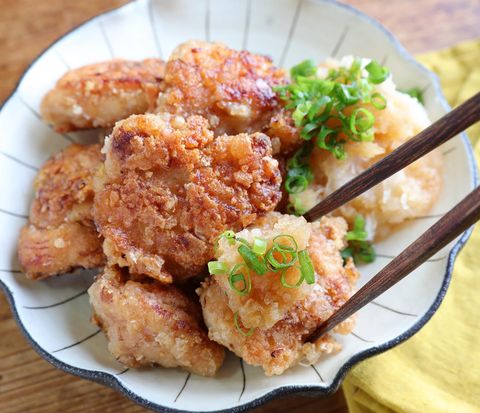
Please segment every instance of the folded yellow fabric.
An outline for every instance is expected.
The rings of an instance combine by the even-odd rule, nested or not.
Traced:
[[[385,353],[362,362],[353,369],[346,378],[343,387],[350,413],[390,413],[394,412],[409,413],[467,413],[480,412],[480,226],[478,223],[469,241],[457,258],[450,287],[439,310],[422,330],[408,341]],[[470,41],[449,49],[420,56],[419,61],[438,74],[445,94],[451,105],[455,106],[480,90],[480,41]],[[475,148],[476,158],[480,162],[480,124],[467,131]]]

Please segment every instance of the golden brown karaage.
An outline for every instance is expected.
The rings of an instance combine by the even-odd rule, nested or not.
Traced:
[[[273,65],[270,58],[245,51],[239,51],[229,48],[221,43],[211,43],[200,41],[189,41],[179,46],[174,50],[167,63],[165,76],[164,91],[159,95],[157,111],[164,111],[181,115],[201,115],[208,120],[216,135],[259,132],[268,123],[271,117],[280,107],[278,99],[272,88],[286,81],[285,72]]]
[[[236,234],[250,243],[256,237],[272,242],[272,238],[280,234],[292,236],[297,241],[299,250],[306,247],[315,271],[315,282],[311,285],[303,284],[296,288],[287,288],[280,282],[280,274],[271,272],[261,275],[251,274],[251,292],[243,296],[236,293],[229,284],[227,275],[216,275],[209,277],[198,291],[209,336],[213,340],[225,346],[252,365],[262,366],[267,375],[278,375],[299,362],[314,363],[323,355],[337,351],[341,348],[331,335],[326,335],[313,344],[303,344],[303,340],[324,320],[334,312],[351,296],[358,273],[350,259],[345,266],[340,252],[345,247],[346,222],[341,218],[324,217],[319,222],[307,223],[304,219],[276,213],[270,213],[250,227]],[[230,245],[228,240],[221,240],[216,256],[219,261],[232,268],[241,258],[237,251],[238,245]],[[335,330],[344,335],[352,330],[353,320],[349,319]],[[290,285],[295,284],[295,278],[288,280]]]
[[[164,75],[165,66],[163,60],[151,58],[140,61],[132,61],[119,59],[85,66],[70,71],[60,78],[55,86],[44,98],[41,105],[41,113],[44,120],[54,126],[55,130],[62,133],[81,129],[104,127],[112,127],[116,121],[123,119],[133,114],[142,114],[154,106]]]
[[[132,116],[116,125],[111,135],[106,139],[104,150],[106,157],[105,166],[97,176],[94,215],[99,232],[105,238],[104,250],[110,264],[128,268],[132,274],[145,274],[167,283],[198,275],[213,256],[213,245],[217,236],[226,229],[240,230],[251,223],[260,215],[274,209],[280,198],[280,175],[277,161],[271,157],[271,144],[268,137],[260,133],[231,136],[224,135],[215,139],[205,118],[198,116],[185,117],[163,113]]]
[[[117,268],[107,267],[89,289],[90,301],[94,311],[93,319],[104,331],[108,339],[108,348],[117,360],[130,367],[157,365],[165,367],[181,367],[193,373],[205,376],[213,376],[221,366],[224,358],[224,348],[209,339],[201,315],[201,309],[197,301],[189,297],[176,287],[162,284],[150,278],[141,282],[131,280]]]
[[[93,175],[102,162],[102,158],[99,145],[85,146],[74,144],[50,159],[41,169],[35,183],[35,198],[32,204],[28,224],[22,229],[19,240],[19,261],[28,278],[39,279],[70,271],[77,267],[92,268],[101,266],[104,261],[100,238],[93,223],[92,210],[94,193],[92,185]]]
[[[332,153],[318,147],[314,147],[310,159],[310,164],[314,177],[313,182],[305,191],[295,194],[290,194],[290,202],[305,211],[311,208],[331,193],[342,186],[386,156],[431,124],[427,112],[419,101],[398,89],[390,76],[380,84],[375,85],[375,91],[385,99],[385,107],[380,109],[376,107],[370,102],[361,104],[362,108],[367,110],[374,116],[373,135],[370,141],[350,141],[345,144],[345,159],[337,159]],[[441,157],[438,151],[433,151],[354,199],[338,209],[335,214],[343,217],[353,224],[355,217],[360,214],[365,218],[367,231],[372,239],[381,240],[398,228],[398,225],[410,219],[428,214],[438,197],[442,188],[443,180]],[[329,59],[319,67],[319,76],[326,76],[329,70],[351,67],[354,58],[349,55],[340,60]],[[283,127],[280,132],[287,134],[290,129]],[[363,60],[364,65],[369,61]]]

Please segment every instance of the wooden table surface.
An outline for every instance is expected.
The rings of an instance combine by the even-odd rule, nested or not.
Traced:
[[[43,412],[47,413],[96,412],[143,412],[147,411],[113,390],[98,384],[86,381],[59,371],[38,356],[25,340],[13,320],[5,297],[0,292],[0,412],[5,413]],[[124,4],[126,0],[0,0],[0,103],[4,100],[13,89],[20,76],[32,59],[59,36],[94,15]],[[405,0],[399,1],[371,0],[344,0],[373,16],[394,32],[411,52],[418,53],[450,46],[460,41],[480,37],[480,0]],[[278,412],[303,413],[318,412],[333,413],[346,412],[346,405],[341,391],[332,396],[324,398],[292,396],[271,402],[255,410],[257,413]]]

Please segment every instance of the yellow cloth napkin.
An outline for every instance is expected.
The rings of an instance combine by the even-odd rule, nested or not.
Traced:
[[[417,334],[406,342],[385,353],[362,362],[353,369],[346,378],[343,387],[350,413],[428,413],[432,412],[459,413],[480,412],[480,224],[477,224],[469,241],[457,258],[450,287],[440,308],[427,325]],[[438,74],[445,94],[450,104],[455,106],[480,90],[480,41],[470,41],[449,49],[420,56],[419,61]],[[467,131],[471,140],[475,145],[476,160],[480,163],[480,124]]]

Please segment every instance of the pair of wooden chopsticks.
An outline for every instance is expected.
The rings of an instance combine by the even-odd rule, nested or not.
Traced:
[[[305,341],[313,342],[394,285],[480,219],[480,187],[476,187],[474,190],[379,272],[356,293],[336,312],[319,326]],[[328,196],[303,216],[309,221],[313,221],[332,211],[381,182],[436,148],[480,120],[480,92],[479,92],[425,129],[415,137],[411,139],[374,165]]]

